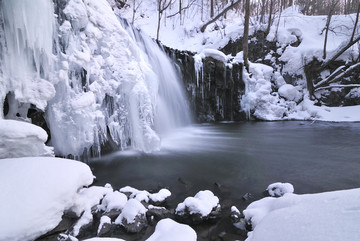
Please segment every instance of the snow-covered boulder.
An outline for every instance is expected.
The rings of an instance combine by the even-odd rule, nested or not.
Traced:
[[[110,217],[106,216],[102,216],[100,220],[100,223],[98,227],[97,234],[99,236],[103,236],[109,233],[111,229],[111,221]]]
[[[314,194],[307,194],[303,195],[289,194],[279,198],[267,197],[252,203],[244,211],[245,219],[252,225],[253,231],[249,233],[246,241],[305,241],[310,240],[333,241],[348,241],[359,240],[360,232],[358,225],[360,221],[359,209],[360,189],[347,190]]]
[[[98,210],[106,212],[110,212],[112,210],[122,210],[125,205],[127,201],[127,198],[125,194],[118,192],[120,191],[115,191],[107,194],[106,195],[103,199],[100,206],[99,204],[98,206]]]
[[[171,219],[167,218],[167,219],[160,220],[156,226],[155,231],[146,241],[170,241],[168,240],[175,241],[195,241],[197,240],[197,236],[195,231],[189,226],[184,224],[181,224],[176,222]]]
[[[92,183],[93,177],[89,167],[83,163],[71,160],[49,157],[28,157],[24,158],[0,159],[0,187],[1,193],[0,204],[1,208],[0,233],[0,240],[9,240],[16,241],[33,240],[42,235],[55,228],[61,220],[65,210],[71,209],[75,204],[79,196],[79,189]]]
[[[294,192],[294,188],[292,184],[288,183],[282,183],[278,182],[269,185],[266,190],[269,194],[270,196],[275,197],[280,197],[287,193],[292,193]]]
[[[289,84],[283,84],[278,90],[279,95],[287,100],[291,101],[295,101],[296,102],[300,100],[302,96],[301,94],[293,85]]]
[[[134,233],[138,232],[146,226],[147,226],[147,222],[146,215],[147,210],[138,200],[134,199],[129,199],[122,210],[121,214],[116,218],[115,223],[120,225],[124,227],[128,232],[132,232]]]
[[[164,202],[167,198],[171,196],[171,192],[167,189],[162,189],[158,192],[156,193],[152,193],[152,194],[145,190],[139,190],[135,188],[128,186],[127,186],[120,189],[120,192],[127,194],[129,197],[137,200],[141,202],[145,202],[148,203],[149,201],[153,203],[158,204]]]
[[[219,203],[219,199],[209,190],[204,190],[206,191],[201,191],[197,193],[194,197],[187,197],[183,202],[178,204],[175,213],[182,218],[186,219],[190,218],[192,222],[197,223],[201,222],[205,220],[215,218],[219,215],[221,207]]]
[[[25,122],[13,120],[0,120],[0,158],[11,158],[37,156],[54,156],[52,147],[49,147],[44,144],[48,137],[47,133],[41,128],[32,124]]]

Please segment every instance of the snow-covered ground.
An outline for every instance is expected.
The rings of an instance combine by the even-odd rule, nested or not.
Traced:
[[[347,190],[314,194],[299,195],[288,193],[283,196],[278,198],[270,197],[264,198],[249,205],[244,211],[245,219],[251,223],[254,231],[248,233],[248,237],[245,241],[305,241],[309,240],[334,241],[352,241],[360,239],[360,231],[359,227],[360,219],[360,208],[359,204],[360,196],[360,189]]]
[[[74,206],[79,196],[79,189],[92,183],[93,179],[92,173],[87,165],[83,163],[71,160],[49,157],[26,157],[20,158],[0,159],[0,185],[1,195],[0,204],[1,208],[0,233],[0,240],[4,241],[6,240],[21,241],[32,240],[49,231],[56,227],[61,220],[64,212]]]

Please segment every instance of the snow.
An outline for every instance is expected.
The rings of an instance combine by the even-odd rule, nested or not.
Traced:
[[[282,183],[278,182],[269,185],[266,190],[267,190],[270,196],[275,197],[280,197],[287,193],[292,193],[294,192],[294,188],[292,184],[288,183]]]
[[[176,209],[176,214],[183,215],[187,209],[188,210],[190,214],[199,214],[203,217],[205,217],[209,215],[213,209],[220,205],[218,197],[215,196],[211,191],[207,190],[203,191],[199,191],[194,197],[188,197],[181,203],[179,203]]]
[[[122,210],[127,201],[127,199],[126,195],[117,191],[115,191],[107,194],[106,195],[103,199],[101,205],[98,205],[98,209],[102,211],[108,212],[112,210]]]
[[[139,190],[135,188],[128,186],[127,186],[120,189],[120,192],[125,193],[130,193],[129,199],[130,198],[132,198],[137,200],[141,202],[143,201],[147,203],[148,203],[150,199],[151,201],[155,202],[161,202],[165,201],[165,199],[171,196],[171,192],[167,189],[162,189],[157,193],[150,194],[148,191],[144,190]]]
[[[147,210],[138,200],[134,199],[129,199],[122,210],[121,214],[117,217],[114,223],[117,224],[122,224],[124,218],[128,224],[134,223],[137,216],[145,215],[147,211]]]
[[[26,157],[22,158],[0,159],[0,188],[2,195],[0,202],[2,209],[0,231],[0,240],[32,240],[49,231],[56,227],[61,220],[64,211],[69,209],[74,206],[79,194],[78,190],[84,186],[90,185],[93,180],[93,176],[88,166],[83,163],[71,160],[48,157]]]
[[[104,224],[111,224],[111,218],[107,216],[103,215],[105,216],[103,216],[100,218],[100,222],[97,232],[98,236]]]
[[[360,232],[358,225],[360,221],[359,208],[360,189],[352,189],[350,190],[338,191],[315,194],[297,195],[288,193],[279,198],[268,197],[252,203],[244,211],[245,218],[252,223],[254,231],[250,232],[246,241],[260,241],[264,240],[271,241],[286,241],[290,240],[295,241],[315,240],[330,241],[339,241],[337,240],[348,241],[359,240],[360,236]]]
[[[26,122],[19,121],[13,120],[0,120],[0,158],[10,158],[30,156],[53,156],[53,149],[45,145],[44,143],[47,139],[47,133],[43,129],[39,127]]]
[[[146,241],[170,241],[168,240],[177,241],[196,241],[197,237],[196,233],[190,226],[183,224],[178,223],[168,218],[159,221],[156,226],[155,231]]]
[[[279,95],[284,98],[291,101],[297,101],[301,99],[302,95],[300,93],[293,85],[289,84],[283,84],[278,90]]]

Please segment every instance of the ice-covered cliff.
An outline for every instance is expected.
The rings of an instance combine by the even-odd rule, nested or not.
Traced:
[[[173,103],[184,102],[182,90],[180,85],[170,94],[163,90],[169,79],[176,82],[177,73],[170,61],[152,40],[146,40],[140,48],[137,43],[122,26],[106,0],[3,0],[0,4],[1,13],[0,48],[1,55],[0,74],[0,105],[2,109],[0,118],[30,121],[29,113],[41,113],[51,134],[49,145],[54,146],[55,154],[63,156],[72,155],[77,157],[92,151],[94,155],[100,153],[102,144],[109,142],[121,149],[129,147],[147,152],[155,151],[160,148],[159,126],[167,125],[172,128],[186,123],[190,120],[186,104],[174,107]],[[149,58],[147,48],[152,55],[155,50],[157,55]],[[172,117],[176,113],[186,113]]]

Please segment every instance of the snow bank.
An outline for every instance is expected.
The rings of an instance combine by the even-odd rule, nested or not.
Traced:
[[[90,185],[93,180],[93,176],[88,166],[80,162],[64,159],[48,157],[29,157],[25,158],[0,159],[0,186],[1,194],[0,204],[2,211],[0,223],[0,240],[11,240],[15,241],[32,240],[56,227],[60,221],[64,211],[70,209],[79,196],[78,190],[84,186]]]
[[[207,190],[203,191],[201,191],[197,193],[194,197],[188,197],[181,203],[179,203],[176,209],[176,214],[177,214],[181,215],[185,213],[185,211],[189,211],[190,214],[199,214],[203,217],[205,217],[209,215],[213,209],[219,205],[219,200],[211,191]]]
[[[290,240],[295,241],[322,240],[320,241],[348,241],[359,240],[360,236],[360,229],[357,227],[360,222],[359,207],[360,193],[360,189],[354,189],[350,190],[314,194],[298,195],[289,193],[279,198],[268,197],[252,203],[244,211],[245,218],[252,224],[254,231],[250,232],[246,241],[286,241]]]
[[[266,190],[267,190],[270,196],[275,197],[280,197],[287,193],[292,193],[294,192],[294,188],[292,184],[288,183],[282,183],[278,182],[269,185]]]
[[[37,156],[53,156],[53,148],[49,147],[44,144],[48,138],[47,133],[43,129],[39,127],[26,122],[17,121],[13,120],[0,120],[0,158],[9,158]]]
[[[158,222],[156,226],[155,231],[146,241],[170,241],[168,240],[175,241],[196,241],[197,237],[196,233],[190,226],[183,224],[178,223],[168,218],[167,219],[163,219]]]

